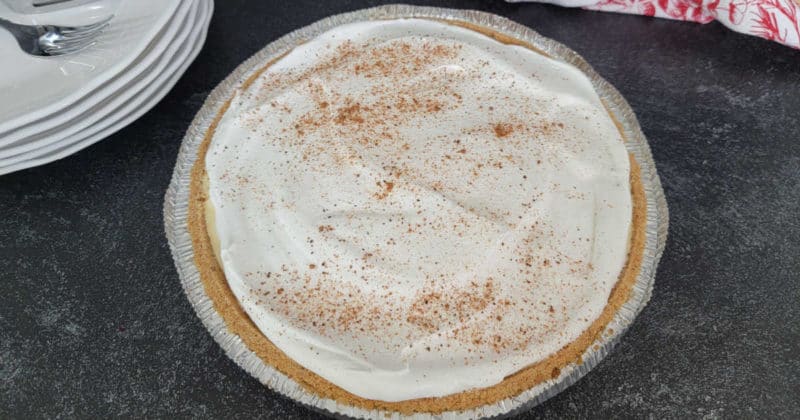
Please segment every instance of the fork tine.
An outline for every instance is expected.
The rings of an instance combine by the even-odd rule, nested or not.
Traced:
[[[94,40],[85,44],[77,44],[70,47],[52,47],[44,48],[43,51],[47,54],[51,56],[65,55],[81,51],[92,46],[97,43]]]
[[[111,15],[102,20],[92,24],[80,26],[72,27],[65,27],[60,29],[60,33],[65,34],[72,34],[88,32],[93,31],[100,27],[104,27],[108,26],[109,21],[115,16]]]
[[[107,22],[105,25],[95,28],[91,31],[87,31],[74,33],[70,33],[66,34],[62,33],[64,40],[78,40],[92,37],[96,36],[104,31],[109,25]]]
[[[70,30],[96,26],[99,26],[109,22],[114,16],[113,14],[109,15],[102,19],[92,23],[84,25],[74,26],[63,26],[63,29]]]
[[[104,25],[104,26],[97,28],[92,32],[84,33],[76,36],[72,35],[62,36],[62,38],[54,40],[48,43],[43,47],[46,52],[60,50],[64,51],[68,50],[71,51],[75,48],[79,48],[84,46],[88,42],[94,43],[95,40],[108,24]]]
[[[100,29],[108,27],[108,23],[102,25],[98,26],[94,26],[80,29],[81,30],[73,30],[69,31],[61,30],[59,31],[62,35],[67,36],[78,36],[84,34],[88,34],[93,33]]]
[[[61,54],[82,49],[89,45],[93,45],[97,43],[94,37],[86,37],[82,39],[72,40],[61,40],[57,42],[52,42],[41,46],[42,50],[47,53],[51,53],[60,52]]]
[[[113,14],[97,22],[88,25],[72,27],[50,26],[41,26],[36,40],[36,50],[31,54],[40,55],[47,55],[51,56],[71,54],[85,49],[96,44],[96,39],[109,25],[109,21],[113,18]]]
[[[45,52],[52,51],[72,51],[78,48],[82,48],[87,45],[96,43],[95,39],[88,39],[83,41],[69,42],[63,42],[56,44],[49,45],[43,48]]]

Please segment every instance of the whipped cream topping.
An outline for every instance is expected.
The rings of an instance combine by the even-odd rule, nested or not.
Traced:
[[[231,288],[246,312],[268,339],[299,364],[359,397],[387,401],[442,396],[500,383],[505,377],[552,354],[577,338],[601,313],[626,261],[632,208],[628,156],[620,134],[588,80],[578,69],[519,46],[506,45],[472,30],[435,21],[404,19],[345,24],[302,44],[269,66],[250,86],[236,94],[216,128],[206,160],[213,234],[219,241],[217,253]]]

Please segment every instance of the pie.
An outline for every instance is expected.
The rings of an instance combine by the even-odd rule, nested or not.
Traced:
[[[462,410],[495,403],[560,375],[561,369],[580,360],[628,298],[639,272],[644,247],[645,197],[638,164],[626,148],[623,132],[583,72],[518,40],[469,23],[423,19],[393,19],[343,24],[303,43],[268,63],[240,86],[209,127],[191,173],[189,223],[196,263],[206,292],[232,332],[263,361],[293,379],[311,393],[357,407],[406,413]]]

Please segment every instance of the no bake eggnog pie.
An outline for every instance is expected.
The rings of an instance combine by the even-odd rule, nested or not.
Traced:
[[[644,194],[635,160],[627,153],[623,136],[583,72],[500,34],[466,24],[420,19],[397,19],[344,24],[304,43],[263,67],[231,97],[207,132],[192,173],[189,227],[204,288],[229,329],[263,360],[317,395],[360,407],[405,412],[436,412],[472,408],[511,397],[559,374],[561,368],[580,359],[628,297],[639,270],[644,240]]]

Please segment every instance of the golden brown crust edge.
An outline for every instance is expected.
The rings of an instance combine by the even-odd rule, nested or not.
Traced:
[[[490,387],[470,390],[446,396],[391,402],[366,399],[350,393],[303,367],[285,354],[263,335],[241,306],[230,288],[214,253],[208,233],[205,213],[206,187],[205,157],[218,122],[229,106],[229,100],[222,107],[210,126],[199,148],[197,159],[192,168],[189,199],[188,228],[192,240],[195,262],[206,293],[225,322],[229,332],[240,337],[247,347],[266,363],[292,379],[308,391],[322,398],[332,399],[344,404],[371,410],[376,409],[406,413],[418,412],[437,413],[454,410],[464,410],[494,403],[519,394],[546,380],[557,377],[562,368],[573,362],[581,363],[581,355],[603,332],[618,310],[628,299],[639,273],[645,244],[646,202],[639,166],[632,155],[630,177],[633,206],[630,243],[627,261],[602,313],[578,338],[547,358],[506,377],[502,382]],[[538,49],[517,40],[465,22],[446,21],[484,33],[502,42],[525,46],[541,53]],[[244,82],[244,89],[262,72],[274,62],[276,58]]]

